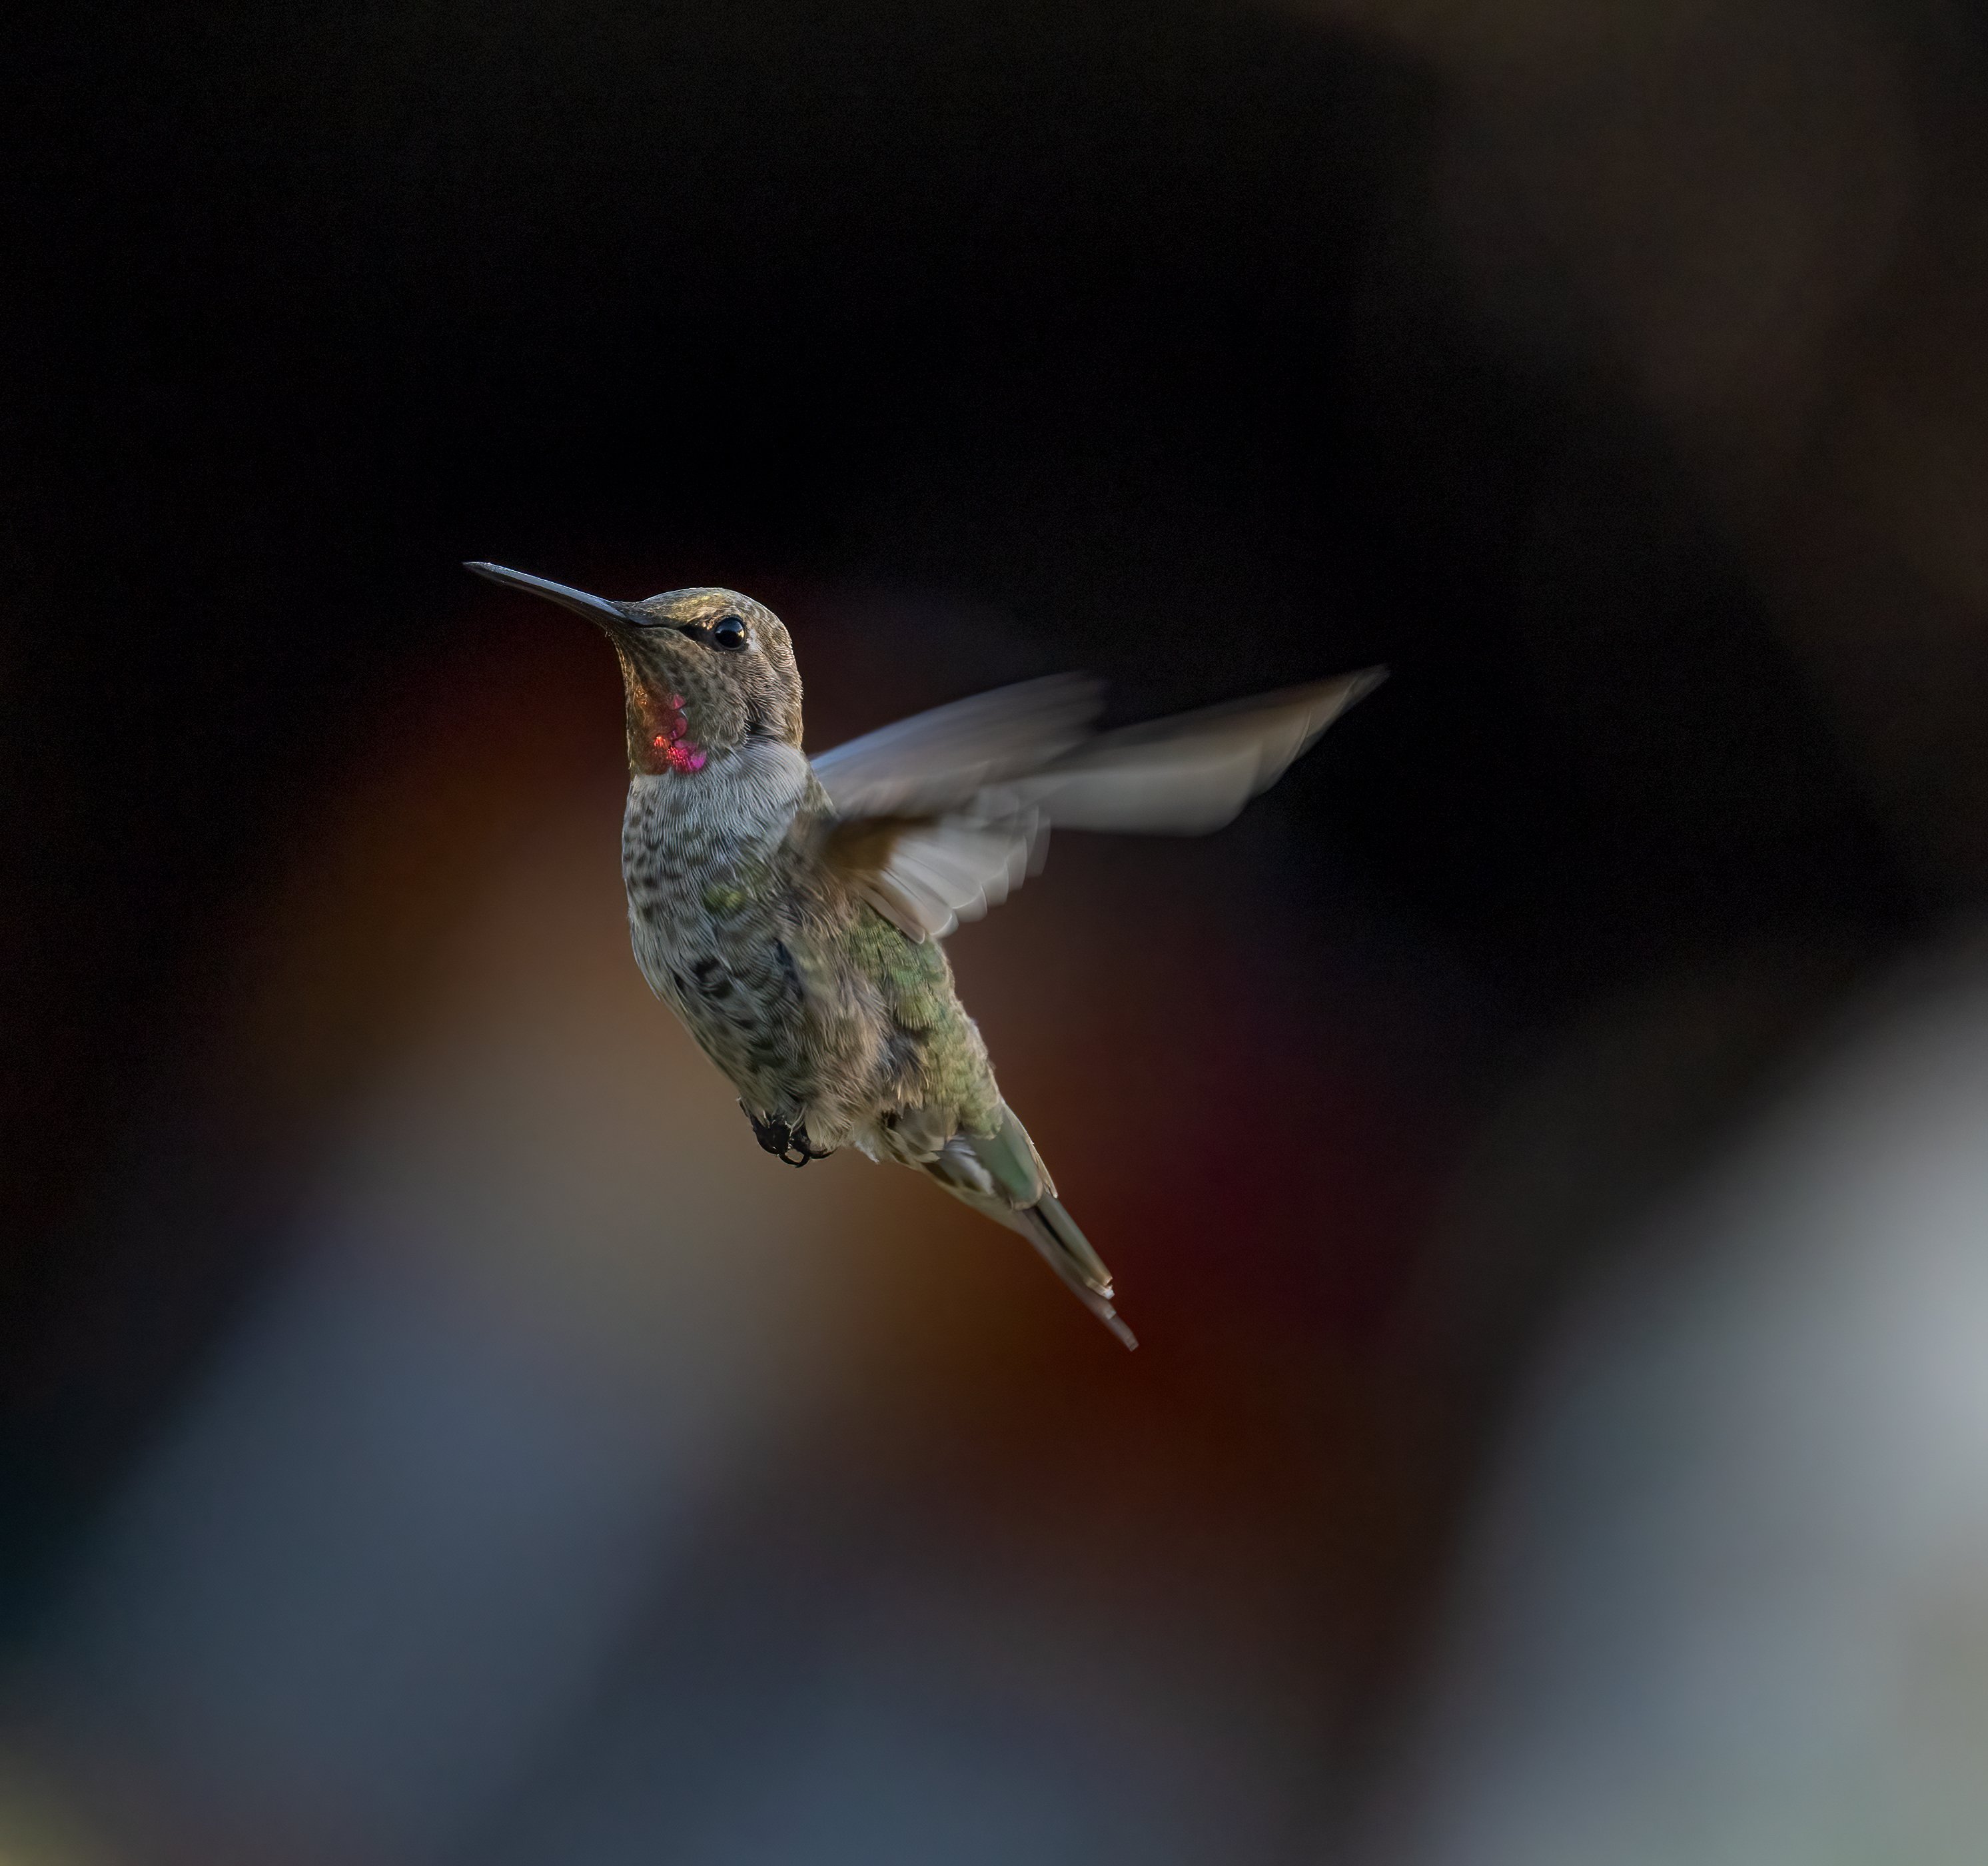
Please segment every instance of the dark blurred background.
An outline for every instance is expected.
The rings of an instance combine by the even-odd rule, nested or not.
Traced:
[[[452,5],[144,8],[117,1],[16,19],[7,65],[0,1070],[0,1853],[25,1861],[1087,1861],[1979,1859],[1988,1824],[1967,1759],[1988,1727],[1988,1457],[1978,1168],[1988,1042],[1969,928],[1988,877],[1988,32],[1949,0],[1577,3]],[[475,556],[626,597],[706,581],[749,589],[786,618],[808,682],[811,748],[1005,678],[1087,667],[1132,718],[1385,661],[1396,677],[1222,837],[1203,845],[1060,840],[1046,877],[953,947],[965,989],[1146,1346],[1129,1361],[1020,1252],[860,1161],[777,1175],[627,959],[619,891],[617,678],[597,639],[464,576]]]

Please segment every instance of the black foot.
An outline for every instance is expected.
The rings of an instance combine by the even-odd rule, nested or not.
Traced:
[[[807,1137],[804,1121],[791,1126],[777,1120],[761,1120],[741,1100],[739,1105],[746,1114],[761,1148],[796,1168],[803,1167],[811,1161],[827,1158],[833,1150],[814,1150]]]

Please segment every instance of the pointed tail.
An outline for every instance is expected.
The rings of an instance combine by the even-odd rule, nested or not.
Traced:
[[[1112,1305],[1113,1287],[1108,1272],[1072,1218],[1053,1194],[1045,1193],[1033,1206],[1017,1215],[1029,1222],[1025,1233],[1040,1254],[1083,1303],[1129,1350],[1138,1348],[1137,1339]]]
[[[960,1200],[1025,1236],[1087,1308],[1128,1349],[1136,1349],[1138,1340],[1114,1308],[1111,1273],[1058,1198],[1034,1145],[1017,1117],[1003,1104],[997,1129],[988,1135],[955,1134],[925,1169]]]

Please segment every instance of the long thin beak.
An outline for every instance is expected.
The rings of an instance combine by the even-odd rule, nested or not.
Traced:
[[[489,563],[466,562],[464,567],[492,582],[529,593],[562,605],[597,623],[627,628],[631,620],[621,607],[605,599],[542,578]]]

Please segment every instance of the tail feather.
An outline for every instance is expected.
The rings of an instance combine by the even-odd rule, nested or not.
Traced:
[[[1055,1195],[1045,1194],[1036,1204],[1019,1215],[1030,1222],[1024,1234],[1086,1307],[1129,1350],[1137,1349],[1137,1339],[1112,1304],[1113,1288],[1109,1274],[1084,1236]]]
[[[1026,1131],[1004,1104],[998,1129],[988,1135],[956,1134],[925,1168],[955,1197],[1025,1236],[1077,1298],[1128,1349],[1137,1348],[1137,1340],[1114,1308],[1111,1273],[1060,1201]]]

